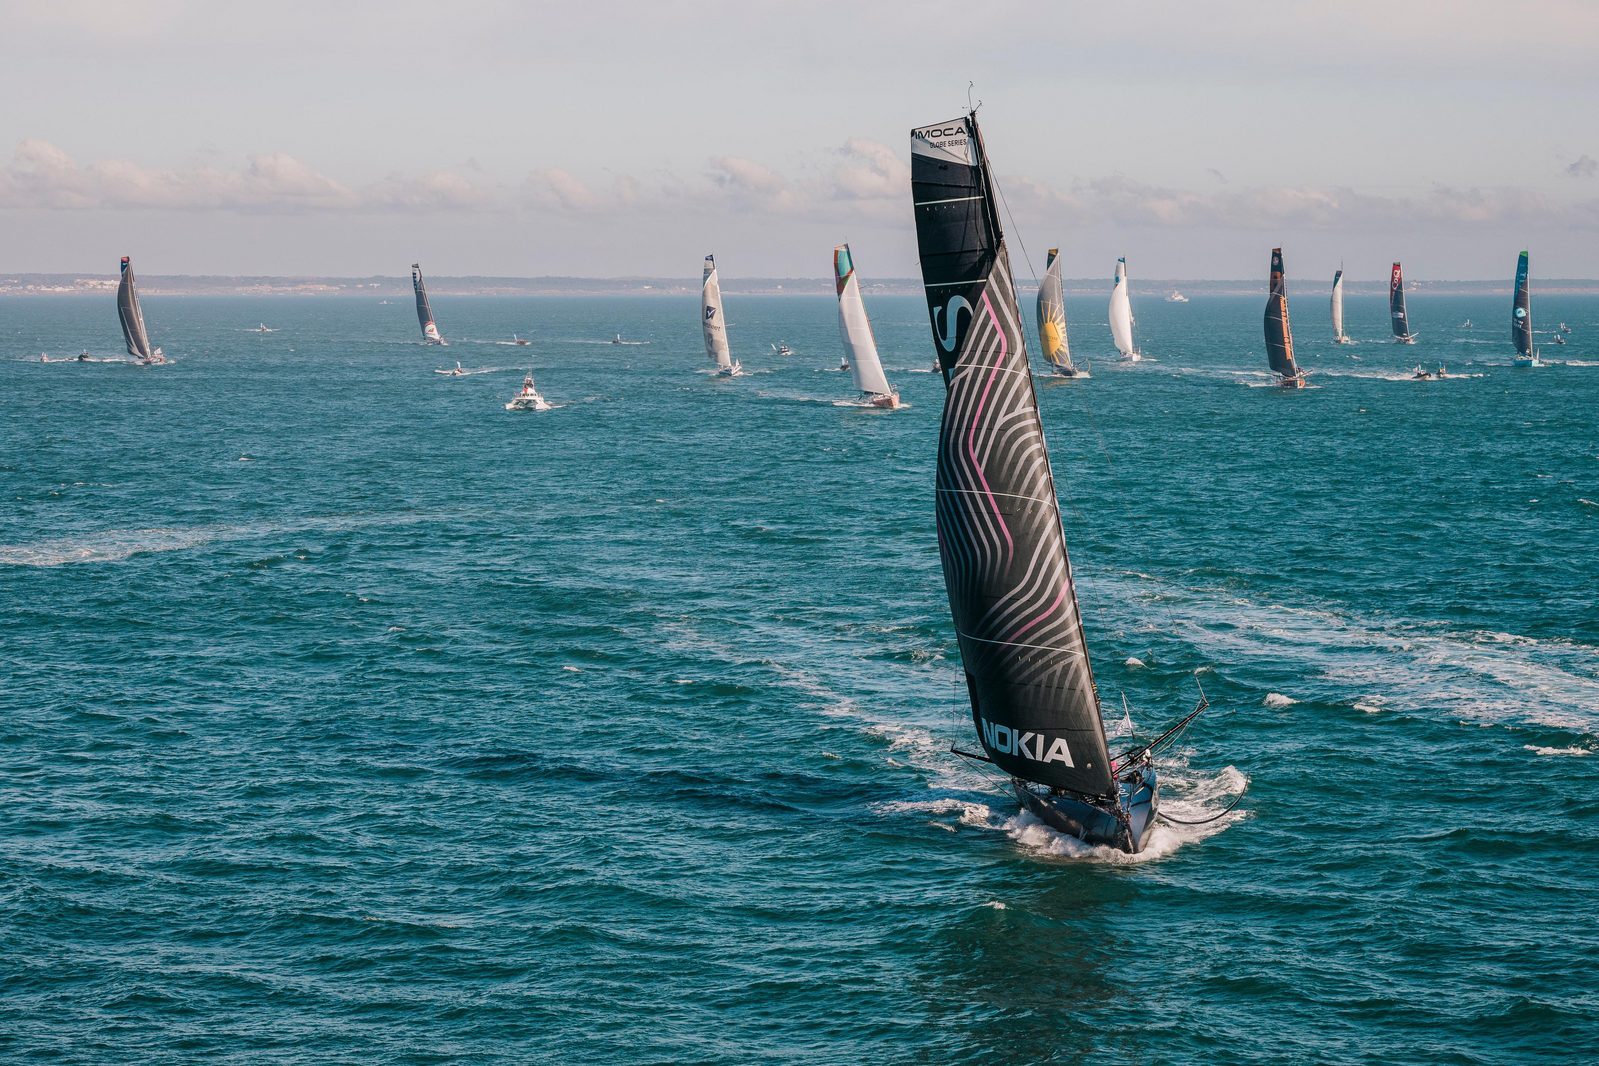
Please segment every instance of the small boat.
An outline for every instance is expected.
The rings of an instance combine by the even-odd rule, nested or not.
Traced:
[[[1557,324],[1557,330],[1559,334],[1570,334],[1573,330],[1563,321]]]
[[[934,466],[937,538],[964,683],[982,753],[959,753],[1005,773],[1020,803],[1046,825],[1087,842],[1135,854],[1146,847],[1158,813],[1158,777],[1153,757],[1208,705],[1204,700],[1163,735],[1114,756],[1110,754],[1064,536],[1058,498],[1028,362],[1017,299],[990,170],[974,112],[911,132],[911,180],[920,262],[932,332],[947,388]]]
[[[436,368],[434,371],[435,374],[447,376],[463,376],[466,372],[458,360],[453,369]]]
[[[1567,344],[1565,337],[1558,333],[1553,336],[1553,343],[1559,346],[1563,346]]]
[[[1173,290],[1166,296],[1165,301],[1169,303],[1185,303],[1189,302],[1189,298],[1184,295],[1177,290]]]
[[[1332,324],[1334,331],[1334,344],[1348,345],[1353,343],[1352,339],[1345,334],[1343,320],[1343,270],[1342,265],[1335,273],[1332,285],[1330,305]]]
[[[1390,304],[1391,326],[1395,341],[1406,345],[1415,343],[1415,336],[1410,330],[1408,320],[1401,263],[1396,260],[1391,267]]]
[[[513,344],[517,346],[529,346],[529,340],[521,338],[515,333],[513,333]]]
[[[118,311],[128,354],[142,365],[158,365],[166,362],[162,348],[151,346],[139,301],[130,257],[122,256],[120,262],[120,279],[117,297]]]
[[[413,263],[413,284],[418,318],[425,341],[432,344],[447,345],[434,321],[424,279],[418,263]]]
[[[1468,317],[1461,325],[1459,328],[1468,330],[1473,328],[1472,320]]]
[[[1424,369],[1419,363],[1414,369],[1411,376],[1412,380],[1432,380],[1436,379],[1437,375]]]
[[[277,331],[275,329],[267,327],[263,323],[258,325],[255,329],[248,330],[248,332],[260,333],[263,334]]]
[[[882,368],[873,333],[866,312],[848,243],[835,246],[834,262],[841,337],[856,388],[860,391],[863,401],[873,407],[893,410],[900,406],[899,394],[888,382]],[[779,355],[789,350],[785,344],[778,348]]]
[[[505,405],[505,409],[509,411],[546,411],[551,409],[551,405],[545,400],[535,387],[533,375],[531,369],[525,377],[521,390],[512,400]]]
[[[792,356],[796,353],[793,348],[784,342],[779,342],[771,346],[774,352],[777,356]]]
[[[1049,361],[1056,376],[1067,378],[1089,377],[1087,369],[1075,366],[1070,358],[1063,294],[1061,259],[1057,247],[1047,251],[1046,271],[1038,290],[1036,311],[1039,337],[1043,353]]]
[[[741,364],[732,358],[727,340],[717,268],[713,255],[706,255],[704,262],[702,281],[702,325],[705,348],[708,358],[717,368],[715,372],[717,376],[733,377],[742,375]]]
[[[1516,271],[1511,324],[1515,354],[1511,363],[1516,367],[1540,367],[1542,363],[1532,342],[1533,332],[1530,305],[1530,271],[1529,254],[1525,249],[1519,253]]]
[[[620,333],[616,333],[610,343],[617,346],[622,345],[625,343]]]
[[[1264,330],[1269,368],[1278,375],[1277,385],[1282,388],[1303,389],[1306,385],[1305,374],[1296,365],[1287,300],[1285,272],[1281,248],[1273,248],[1271,257],[1269,279],[1269,294],[1264,316]]]
[[[82,350],[79,355],[75,357],[75,361],[80,362],[88,362],[91,358],[90,353],[86,350]]]
[[[1133,341],[1134,320],[1131,312],[1126,261],[1124,256],[1117,261],[1109,307],[1109,318],[1114,344],[1124,361],[1137,363],[1142,358]]]

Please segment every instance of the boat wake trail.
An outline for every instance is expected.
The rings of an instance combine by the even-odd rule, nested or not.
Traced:
[[[168,528],[164,527],[99,531],[27,544],[0,545],[0,566],[52,567],[77,563],[119,562],[141,554],[180,551],[217,543],[244,541],[286,534],[333,531],[378,525],[401,524],[422,520],[420,516],[335,517],[286,522]]]
[[[1539,726],[1599,737],[1599,659],[1593,647],[1574,641],[1477,630],[1455,630],[1442,623],[1370,620],[1339,610],[1256,603],[1221,591],[1182,587],[1140,574],[1097,581],[1096,598],[1127,605],[1156,631],[1170,634],[1192,650],[1191,657],[1210,661],[1283,666],[1298,674],[1293,699],[1345,706],[1373,713],[1406,713],[1435,718],[1440,712],[1458,721],[1509,726]],[[1265,689],[1259,697],[1266,706],[1285,707],[1283,694]]]

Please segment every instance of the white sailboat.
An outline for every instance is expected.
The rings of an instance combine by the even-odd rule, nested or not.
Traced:
[[[706,353],[711,362],[717,366],[717,376],[738,376],[742,374],[741,365],[731,357],[726,333],[718,275],[714,255],[706,255],[704,262],[702,281],[702,326]]]
[[[1343,299],[1343,270],[1341,265],[1336,272],[1333,280],[1330,301],[1330,309],[1335,343],[1344,345],[1353,344],[1353,340],[1344,333]]]
[[[1142,358],[1133,341],[1133,319],[1130,304],[1126,259],[1118,258],[1109,307],[1109,320],[1115,346],[1125,361],[1136,362]]]
[[[546,411],[553,408],[536,389],[531,368],[525,378],[520,392],[509,402],[504,406],[507,411]]]
[[[835,278],[838,300],[840,328],[845,354],[856,387],[870,406],[896,410],[900,405],[899,394],[889,384],[883,371],[874,338],[861,295],[849,247],[847,243],[834,247]]]

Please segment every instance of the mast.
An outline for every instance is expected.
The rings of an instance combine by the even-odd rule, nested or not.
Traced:
[[[1513,342],[1518,355],[1529,357],[1533,356],[1532,337],[1532,322],[1530,314],[1530,273],[1528,251],[1522,250],[1519,255],[1516,273],[1511,328]]]
[[[1045,357],[1060,370],[1072,370],[1067,335],[1067,325],[1063,300],[1062,269],[1057,248],[1048,249],[1045,275],[1040,284],[1037,300],[1037,318],[1040,341]]]
[[[834,248],[835,281],[838,299],[840,328],[845,354],[857,389],[867,395],[891,395],[893,391],[884,374],[871,327],[864,305],[849,246],[846,242]]]
[[[718,276],[714,255],[706,255],[704,262],[702,281],[702,320],[704,344],[708,358],[720,368],[727,369],[732,365],[723,316]]]
[[[1397,261],[1393,263],[1391,274],[1390,298],[1391,327],[1395,337],[1403,339],[1411,335],[1407,314],[1401,263]]]
[[[1345,337],[1343,323],[1343,271],[1341,266],[1335,273],[1332,285],[1331,302],[1331,316],[1335,340],[1341,340]]]
[[[122,256],[120,262],[120,278],[117,297],[119,319],[124,336],[126,349],[129,355],[146,362],[154,358],[137,292],[130,256]]]
[[[1284,378],[1297,378],[1299,372],[1294,360],[1292,335],[1288,311],[1285,276],[1281,248],[1273,248],[1271,258],[1268,299],[1264,317],[1264,330],[1269,368]]]
[[[1134,353],[1132,334],[1133,325],[1128,290],[1126,261],[1124,257],[1118,259],[1113,282],[1113,288],[1109,308],[1109,320],[1115,346],[1122,355],[1126,356]]]
[[[418,318],[425,340],[432,343],[442,343],[443,339],[432,315],[425,283],[418,263],[413,263],[413,284]]]
[[[936,516],[942,564],[977,733],[987,754],[1000,768],[1017,778],[1096,798],[1115,795],[1115,787],[1026,349],[1015,290],[974,111],[966,116],[912,130],[912,188],[921,266],[934,342],[946,387],[936,471]]]

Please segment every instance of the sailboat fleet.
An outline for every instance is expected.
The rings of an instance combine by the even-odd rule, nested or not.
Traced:
[[[933,365],[946,390],[934,463],[935,513],[941,563],[979,752],[952,751],[1002,770],[1021,805],[1045,824],[1089,843],[1136,854],[1146,847],[1161,812],[1157,757],[1210,705],[1201,690],[1197,704],[1147,741],[1112,754],[1079,606],[991,169],[974,108],[961,117],[911,130],[911,185],[918,251],[933,342]],[[842,358],[864,406],[900,409],[900,393],[888,382],[865,305],[851,246],[841,242],[832,251]],[[1296,361],[1282,248],[1272,248],[1263,329],[1268,368],[1284,389],[1305,389],[1308,376]],[[1069,353],[1060,250],[1050,247],[1036,299],[1037,336],[1052,374],[1066,379],[1089,376]],[[704,256],[700,309],[704,351],[718,377],[737,377],[744,371],[730,351],[716,260]],[[128,355],[143,366],[165,362],[162,349],[151,345],[129,256],[121,260],[116,306]],[[1511,320],[1515,367],[1540,367],[1531,318],[1529,256],[1523,249],[1517,262]],[[1138,362],[1126,258],[1116,262],[1108,309],[1111,338],[1124,361]],[[1401,262],[1394,261],[1389,279],[1390,323],[1395,342],[1413,345]],[[418,323],[425,343],[443,345],[419,263],[411,266]],[[1353,344],[1344,327],[1343,266],[1333,276],[1329,305],[1334,344]],[[551,411],[529,369],[506,411]],[[1416,367],[1416,378],[1446,378],[1441,366],[1435,375]],[[781,342],[772,351],[788,357],[794,350]],[[460,363],[439,374],[466,374]]]

